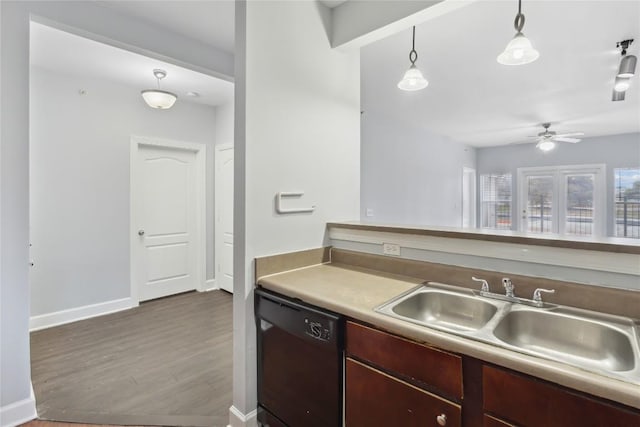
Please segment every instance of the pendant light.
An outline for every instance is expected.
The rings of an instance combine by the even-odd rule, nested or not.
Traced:
[[[423,89],[428,86],[428,81],[424,77],[420,70],[416,67],[415,62],[417,61],[418,55],[415,49],[415,26],[413,26],[413,34],[412,49],[410,52],[409,57],[411,64],[409,68],[405,73],[402,79],[397,86],[399,89],[407,91],[415,91]]]
[[[524,27],[525,17],[521,10],[521,0],[518,0],[518,13],[514,21],[514,27],[516,31],[516,35],[514,37],[507,45],[504,51],[497,57],[497,61],[501,64],[506,65],[521,65],[533,62],[539,57],[539,52],[533,48],[531,41],[522,33],[522,28]]]
[[[157,80],[158,89],[150,89],[141,91],[141,94],[148,106],[157,109],[168,109],[172,107],[177,100],[177,96],[173,93],[166,91],[160,89],[160,80],[166,77],[166,71],[159,69],[154,69],[153,73]]]

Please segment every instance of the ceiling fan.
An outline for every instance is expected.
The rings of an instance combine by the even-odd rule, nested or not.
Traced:
[[[549,151],[555,148],[556,142],[577,143],[582,140],[579,138],[575,138],[575,136],[581,136],[585,134],[582,132],[578,132],[558,134],[554,131],[549,130],[551,123],[543,123],[544,131],[539,133],[535,136],[528,136],[531,138],[536,138],[538,141],[536,147],[545,152]]]

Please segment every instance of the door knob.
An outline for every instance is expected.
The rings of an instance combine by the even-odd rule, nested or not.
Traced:
[[[141,228],[138,232],[139,237],[140,236],[143,236],[145,233],[146,232],[142,229]]]
[[[438,425],[441,426],[446,426],[447,420],[446,415],[444,414],[442,414],[438,416],[437,415],[436,420]]]

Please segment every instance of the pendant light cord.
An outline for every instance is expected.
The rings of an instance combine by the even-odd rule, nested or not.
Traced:
[[[415,49],[415,26],[413,26],[413,33],[412,46],[412,50],[410,51],[409,58],[412,65],[415,65],[416,60],[417,62],[418,55]]]
[[[521,0],[518,0],[518,13],[514,21],[514,26],[517,32],[519,33],[521,32],[525,22],[525,17],[523,13],[522,15],[521,8]]]

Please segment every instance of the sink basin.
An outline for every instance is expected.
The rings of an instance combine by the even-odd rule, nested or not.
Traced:
[[[503,317],[493,331],[496,338],[509,345],[526,352],[550,358],[586,368],[591,367],[600,370],[617,372],[634,370],[636,361],[630,337],[617,328],[600,321],[596,320],[548,311],[540,311],[525,309],[510,312]]]
[[[400,299],[393,301],[385,306],[381,307],[380,311],[432,327],[460,332],[475,331],[481,328],[491,320],[498,310],[495,305],[471,295],[460,294],[443,290],[421,288]]]
[[[528,300],[520,299],[514,302],[491,298],[476,293],[471,290],[435,282],[427,282],[423,285],[396,297],[376,308],[375,311],[400,320],[406,321],[518,352],[564,363],[613,378],[640,385],[640,320],[564,306],[551,304],[535,308],[524,304]]]

